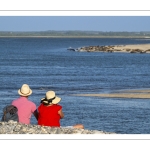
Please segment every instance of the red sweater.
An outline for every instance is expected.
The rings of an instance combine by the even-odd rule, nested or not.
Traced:
[[[59,104],[54,104],[50,106],[46,106],[42,104],[38,107],[39,116],[38,119],[38,125],[48,126],[55,127],[60,127],[60,114],[59,116],[58,112],[61,108],[62,110],[62,106],[58,105]]]

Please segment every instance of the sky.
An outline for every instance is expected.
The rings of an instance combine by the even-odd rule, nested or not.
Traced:
[[[106,32],[113,31],[126,31],[131,32],[150,31],[150,19],[149,0],[142,0],[134,1],[130,0],[129,2],[126,0],[107,0],[103,1],[97,0],[87,0],[86,2],[81,0],[75,0],[69,1],[71,0],[38,0],[34,1],[28,0],[17,0],[9,1],[11,0],[6,0],[1,2],[0,9],[0,31],[41,31],[54,30],[58,31],[67,30],[93,31],[108,31]]]
[[[41,31],[54,30],[58,31],[65,30],[70,30],[91,31],[108,31],[106,32],[113,31],[120,31],[135,32],[146,31],[150,31],[150,16],[0,16],[0,31]]]

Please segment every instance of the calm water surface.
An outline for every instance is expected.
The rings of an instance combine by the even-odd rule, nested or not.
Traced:
[[[136,99],[114,98],[86,97],[79,97],[73,96],[70,94],[93,93],[103,93],[112,92],[116,90],[133,89],[146,89],[150,88],[150,54],[137,54],[115,53],[100,53],[96,52],[92,53],[82,52],[76,52],[68,51],[67,48],[70,47],[77,48],[82,46],[99,45],[134,44],[150,43],[150,39],[93,39],[75,38],[71,39],[67,38],[0,38],[0,96],[1,94],[0,103],[0,118],[2,114],[2,109],[5,105],[10,103],[14,99],[18,97],[17,91],[24,83],[29,84],[33,91],[33,93],[29,98],[38,106],[40,103],[40,99],[45,96],[45,93],[49,90],[54,90],[58,96],[62,97],[61,105],[63,106],[63,110],[65,114],[65,118],[60,121],[63,126],[79,123],[83,123],[86,129],[97,130],[103,130],[109,132],[132,134],[150,134],[150,99]],[[36,120],[32,116],[31,123],[36,124]]]

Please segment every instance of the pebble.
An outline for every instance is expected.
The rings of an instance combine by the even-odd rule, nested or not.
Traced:
[[[107,132],[96,130],[92,130],[80,129],[63,127],[57,128],[45,126],[35,125],[28,124],[30,125],[24,124],[22,124],[12,120],[11,120],[7,122],[0,122],[0,134],[117,134],[115,133]]]

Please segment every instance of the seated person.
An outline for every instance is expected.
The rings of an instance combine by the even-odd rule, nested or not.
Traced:
[[[57,104],[61,101],[61,98],[60,98],[56,96],[54,91],[48,91],[46,94],[45,98],[43,98],[41,99],[41,103],[37,110],[38,112],[38,125],[54,127],[60,127],[60,119],[64,118],[64,114],[62,110],[62,106]],[[84,129],[84,126],[81,124],[77,124],[71,127],[76,128]]]

